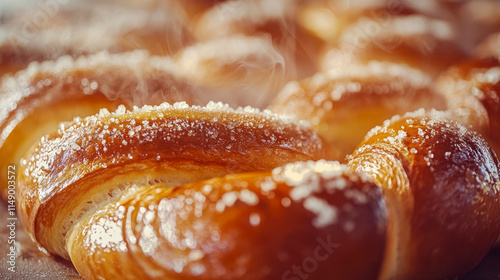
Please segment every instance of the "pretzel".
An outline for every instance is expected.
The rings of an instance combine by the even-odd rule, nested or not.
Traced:
[[[300,119],[309,121],[325,141],[328,159],[343,161],[346,155],[352,153],[368,131],[394,115],[403,113],[421,108],[430,108],[445,109],[445,102],[443,97],[434,91],[431,77],[421,71],[403,65],[388,63],[372,62],[365,65],[359,64],[350,65],[341,69],[333,69],[325,73],[318,73],[312,77],[298,82],[291,82],[287,84],[274,100],[270,108],[276,112],[296,115]]]
[[[498,57],[490,56],[484,58],[474,59],[454,66],[449,69],[440,76],[436,83],[439,92],[443,94],[447,102],[447,106],[453,114],[455,119],[459,121],[463,124],[479,132],[486,138],[497,154],[500,154],[500,61]]]
[[[500,198],[499,161],[495,154],[484,140],[476,133],[455,122],[450,120],[450,115],[440,112],[425,112],[421,110],[414,113],[408,113],[403,116],[396,116],[368,133],[364,141],[349,158],[348,165],[354,170],[368,174],[384,190],[385,198],[389,213],[388,242],[381,279],[443,279],[461,276],[477,265],[494,243],[500,231]]]

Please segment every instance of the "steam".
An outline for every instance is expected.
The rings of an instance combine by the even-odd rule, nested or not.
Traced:
[[[216,101],[222,101],[237,106],[244,106],[248,105],[263,108],[285,82],[285,73],[286,65],[284,57],[274,48],[270,36],[252,37],[241,35],[235,35],[209,41],[192,46],[179,53],[176,60],[179,73],[187,78],[200,88],[208,92],[205,94],[199,93],[199,103],[205,103],[211,100]]]
[[[284,58],[287,62],[286,74],[289,80],[299,78],[312,74],[311,70],[307,73],[300,72],[315,62],[313,51],[306,45],[310,43],[303,38],[299,38],[300,35],[297,29],[295,1],[279,0],[274,1],[260,0],[234,0],[220,3],[212,8],[205,12],[195,24],[194,33],[197,39],[201,41],[207,41],[212,39],[232,36],[242,34],[248,36],[260,36],[267,34],[271,36],[274,47]],[[298,57],[308,63],[298,61]]]

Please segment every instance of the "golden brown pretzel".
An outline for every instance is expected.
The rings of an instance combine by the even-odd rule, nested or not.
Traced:
[[[113,55],[111,61],[94,57],[41,64],[4,81],[0,101],[0,169],[17,160],[34,143],[21,165],[18,208],[32,238],[50,253],[70,259],[85,279],[113,278],[126,279],[377,279],[381,271],[381,279],[440,279],[462,275],[480,261],[499,232],[498,159],[477,135],[437,115],[412,114],[387,121],[382,128],[373,130],[349,160],[350,168],[339,163],[322,161],[282,165],[291,161],[323,158],[326,149],[329,158],[341,159],[353,150],[367,130],[393,115],[420,108],[452,108],[452,117],[483,133],[492,146],[497,144],[497,64],[481,61],[454,67],[440,79],[440,93],[448,91],[443,98],[433,91],[432,76],[463,56],[462,43],[470,38],[453,30],[457,25],[438,10],[417,11],[413,5],[444,3],[448,0],[413,1],[388,19],[381,11],[387,3],[400,1],[354,1],[362,7],[336,14],[340,29],[320,38],[344,52],[357,43],[356,32],[374,24],[382,28],[342,67],[288,85],[273,104],[274,111],[292,113],[312,122],[319,136],[301,124],[249,108],[234,110],[214,102],[205,107],[190,107],[185,103],[125,111],[133,105],[179,101],[204,105],[210,100],[222,100],[233,105],[266,107],[283,81],[311,74],[320,63],[324,70],[332,70],[329,57],[317,61],[317,50],[324,44],[303,30],[319,31],[304,23],[318,24],[325,18],[298,24],[296,7],[324,0],[268,1],[259,0],[223,1],[125,0],[138,11],[115,10],[125,16],[108,20],[120,29],[87,40],[85,29],[94,26],[110,31],[99,18],[82,14],[83,31],[71,25],[72,35],[81,36],[70,45],[61,44],[19,45],[19,57],[5,57],[3,67],[23,67],[28,60],[43,60],[65,54],[73,56],[105,48],[113,53],[142,47],[156,54],[172,55],[173,59],[127,54]],[[50,40],[75,13],[60,13],[38,42]],[[59,125],[59,121],[94,114],[102,107],[114,110],[123,103],[115,114],[102,110],[99,115]],[[454,1],[448,5],[458,11],[463,1]],[[193,41],[189,27],[201,42],[185,47]],[[174,4],[175,10],[154,10]],[[170,19],[181,28],[171,30]],[[323,146],[318,137],[324,137],[329,145]],[[150,15],[160,21],[147,22]],[[59,127],[59,132],[44,134]],[[394,65],[394,61],[412,66]],[[495,50],[489,45],[488,56]]]
[[[493,245],[500,232],[500,164],[495,154],[483,139],[475,133],[456,123],[448,120],[449,116],[443,113],[433,112],[426,114],[423,110],[386,121],[383,126],[373,129],[349,159],[348,165],[354,170],[367,173],[384,191],[389,214],[388,242],[382,279],[441,279],[461,276],[477,265]]]
[[[458,276],[473,268],[487,252],[500,232],[500,193],[499,162],[494,153],[478,135],[436,113],[426,115],[423,111],[395,118],[370,132],[366,140],[349,159],[349,165],[355,172],[337,163],[324,161],[292,164],[266,172],[241,174],[201,181],[208,178],[249,171],[267,170],[284,162],[321,157],[321,145],[313,132],[275,115],[244,109],[234,111],[221,104],[211,103],[205,108],[179,103],[174,105],[148,106],[128,113],[123,106],[115,113],[103,111],[98,115],[68,123],[58,132],[47,136],[29,153],[21,168],[19,183],[21,218],[31,236],[50,252],[70,259],[85,279],[113,278],[136,279],[155,279],[168,277],[174,279],[265,279],[309,277],[316,279],[377,279],[380,270],[382,279],[429,279]],[[333,254],[306,261],[325,240]],[[376,184],[359,172],[366,172]],[[388,225],[384,205],[388,205]]]
[[[469,126],[478,131],[487,139],[498,155],[500,152],[500,62],[499,58],[493,56],[480,59],[476,59],[453,66],[441,75],[437,82],[438,91],[443,94],[447,101],[449,109],[453,114],[455,119],[459,120],[464,125]]]
[[[19,198],[26,229],[42,246],[46,246],[48,251],[66,257],[64,238],[71,225],[77,222],[80,213],[84,214],[117,191],[122,191],[132,184],[154,184],[158,182],[166,182],[172,186],[231,173],[253,170],[266,170],[296,160],[320,158],[321,143],[311,130],[271,114],[242,109],[235,111],[216,103],[211,103],[205,107],[190,107],[185,103],[165,104],[159,107],[148,106],[127,113],[124,106],[112,114],[103,109],[98,115],[61,125],[59,131],[43,138],[22,163],[25,171],[19,178]],[[68,218],[48,213],[55,210],[68,212]]]
[[[391,116],[422,108],[437,108],[444,109],[444,99],[433,91],[431,77],[418,70],[402,65],[387,63],[372,62],[365,65],[351,65],[338,69],[333,69],[325,73],[318,73],[312,77],[299,82],[289,82],[274,100],[270,108],[278,113],[294,114],[299,118],[311,122],[313,126],[324,139],[326,144],[327,154],[330,159],[343,160],[346,155],[351,153],[369,130]]]
[[[64,124],[60,130],[45,137],[35,146],[22,163],[18,187],[20,215],[27,231],[36,241],[50,252],[71,260],[85,279],[117,278],[134,279],[155,279],[167,277],[174,279],[275,279],[281,275],[292,273],[293,265],[304,260],[323,242],[328,258],[321,254],[322,263],[308,273],[319,279],[330,279],[334,267],[340,279],[375,279],[380,269],[385,245],[385,224],[386,214],[380,191],[367,177],[350,171],[346,166],[325,161],[293,164],[267,172],[237,175],[183,186],[188,183],[232,173],[267,170],[291,161],[321,158],[321,144],[314,132],[283,117],[267,112],[261,113],[250,108],[234,110],[221,104],[211,103],[205,107],[190,107],[183,102],[172,105],[148,106],[130,112],[121,107],[114,113],[103,111],[98,115]],[[363,261],[345,263],[345,258],[358,258],[363,256]],[[354,269],[362,263],[364,270]]]

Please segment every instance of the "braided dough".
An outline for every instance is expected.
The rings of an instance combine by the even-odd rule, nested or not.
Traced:
[[[76,222],[98,208],[103,203],[135,184],[147,186],[162,182],[172,187],[227,174],[248,171],[266,170],[286,163],[300,160],[317,159],[321,158],[321,142],[310,129],[270,113],[261,113],[250,109],[232,110],[220,104],[211,103],[206,107],[189,107],[185,102],[172,105],[164,104],[158,107],[148,106],[129,112],[122,106],[114,114],[103,110],[97,115],[61,125],[59,131],[43,138],[34,148],[29,156],[22,163],[18,187],[22,219],[28,233],[50,252],[68,258],[65,246],[66,234]],[[48,214],[67,212],[67,216]]]

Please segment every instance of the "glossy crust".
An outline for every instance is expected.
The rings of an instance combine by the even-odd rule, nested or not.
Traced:
[[[446,72],[441,75],[437,82],[438,89],[446,98],[450,110],[454,115],[455,119],[459,120],[463,124],[472,128],[480,132],[488,141],[499,156],[500,152],[500,59],[497,57],[489,57],[485,58],[472,60],[452,67]]]
[[[5,35],[0,38],[0,74],[22,70],[32,61],[54,60],[61,56],[68,55],[75,57],[92,54],[101,51],[108,51],[112,53],[118,53],[141,49],[146,50],[153,55],[163,55],[172,54],[194,41],[185,21],[175,12],[167,1],[157,1],[153,6],[129,8],[120,4],[100,3],[98,9],[93,5],[84,1],[67,3],[57,2],[42,3],[39,7],[26,7],[15,13],[4,15],[0,29]]]
[[[76,116],[87,116],[97,113],[101,108],[116,109],[119,104],[126,104],[130,109],[132,105],[157,104],[166,101],[171,102],[182,101],[193,102],[193,88],[175,73],[174,62],[167,58],[150,57],[146,52],[137,51],[118,55],[104,52],[77,59],[63,57],[53,62],[35,63],[15,76],[4,78],[0,90],[0,170],[7,170],[8,164],[18,164],[21,157],[42,136],[51,131],[56,130],[60,122],[72,120]],[[1,174],[0,178],[1,194],[5,197],[7,174]]]
[[[328,158],[343,161],[345,156],[353,151],[370,129],[396,114],[400,114],[422,108],[444,108],[442,98],[433,91],[430,77],[422,72],[403,65],[373,62],[366,65],[352,65],[325,73],[319,73],[310,78],[297,82],[292,82],[286,85],[271,105],[271,110],[279,113],[294,114],[300,119],[308,120],[325,140]]]
[[[217,176],[248,171],[268,170],[286,163],[300,160],[317,159],[321,158],[321,143],[315,133],[305,126],[271,113],[248,108],[235,110],[218,103],[211,103],[205,107],[189,107],[186,103],[166,104],[156,107],[146,106],[128,113],[122,105],[114,114],[103,110],[98,115],[75,120],[71,123],[61,124],[59,131],[45,137],[29,152],[21,163],[18,182],[18,208],[26,230],[33,238],[50,252],[69,259],[65,246],[66,235],[70,227],[90,212],[97,210],[102,204],[118,195],[132,184],[147,185],[163,182],[171,186],[176,186]]]
[[[367,137],[350,158],[348,165],[355,170],[367,172],[384,191],[386,202],[388,206],[390,223],[384,273],[382,279],[450,279],[464,274],[476,266],[489,250],[500,233],[500,194],[499,161],[487,143],[475,133],[456,123],[448,120],[444,114],[419,112],[396,117],[371,131]]]
[[[321,162],[294,163],[266,172],[232,175],[174,188],[162,184],[151,187],[140,187],[123,194],[116,203],[111,204],[82,221],[73,229],[68,242],[68,249],[78,271],[87,279],[196,279],[297,279],[304,276],[314,279],[376,279],[382,260],[385,241],[386,211],[380,190],[372,181],[335,162]]]

